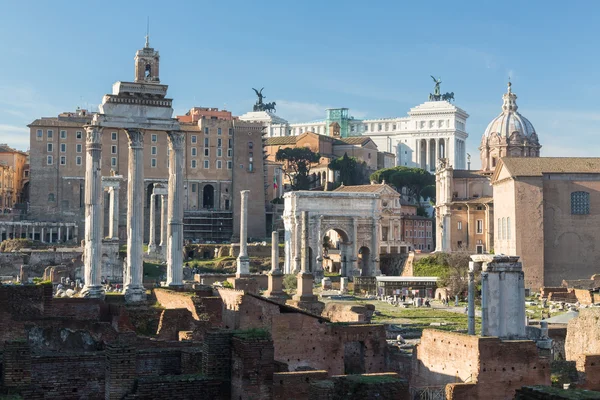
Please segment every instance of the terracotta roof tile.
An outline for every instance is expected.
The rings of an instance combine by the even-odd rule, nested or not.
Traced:
[[[600,173],[600,157],[588,158],[564,157],[507,157],[500,160],[512,176],[539,176],[550,173]]]
[[[367,185],[361,185],[345,186],[341,186],[335,189],[334,192],[369,193],[376,193],[387,187],[393,190],[389,185],[383,184],[371,184]]]
[[[53,127],[82,127],[87,123],[91,122],[91,117],[88,119],[83,119],[73,120],[54,118],[43,118],[35,120],[27,126]]]
[[[296,143],[297,137],[295,136],[285,136],[283,137],[271,137],[266,139],[265,141],[265,145],[267,146],[288,145],[292,145]]]

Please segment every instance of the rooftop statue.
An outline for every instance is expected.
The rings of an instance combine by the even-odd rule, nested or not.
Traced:
[[[440,84],[442,83],[441,78],[436,79],[434,76],[431,76],[434,82],[435,82],[434,95],[435,96],[440,96]]]
[[[265,98],[267,97],[262,94],[264,87],[259,90],[252,88],[255,92],[258,97],[258,99],[253,108],[253,111],[259,111],[276,112],[276,102],[264,103],[263,104],[263,99],[267,99]]]
[[[440,87],[440,85],[442,82],[441,78],[436,78],[432,75],[431,77],[435,83],[434,92],[429,94],[429,101],[447,101],[449,102],[454,101],[454,92],[448,92],[444,94],[441,94]]]

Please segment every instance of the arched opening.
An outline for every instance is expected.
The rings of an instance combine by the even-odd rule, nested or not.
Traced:
[[[370,276],[370,250],[368,247],[364,246],[359,249],[358,259],[359,267],[361,272],[361,276]]]
[[[21,195],[21,199],[20,201],[21,203],[25,203],[29,202],[29,182],[26,182],[23,186],[22,192]]]
[[[322,244],[323,252],[322,256],[323,260],[323,270],[329,275],[333,275],[348,276],[350,272],[350,261],[352,257],[351,253],[352,249],[351,243],[347,234],[342,229],[328,229],[322,237]]]
[[[210,209],[214,208],[214,188],[213,186],[209,184],[210,185],[205,185],[203,189],[203,208],[206,209]]]

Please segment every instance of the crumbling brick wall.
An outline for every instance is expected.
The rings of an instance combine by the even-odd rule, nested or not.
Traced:
[[[338,400],[353,399],[376,400],[409,400],[409,387],[406,381],[399,379],[398,375],[394,373],[385,373],[383,374],[372,374],[337,376],[333,376],[329,380],[313,382],[310,386],[309,400]]]
[[[596,308],[588,308],[586,309],[581,309],[578,316],[569,321],[567,328],[567,333],[565,343],[565,347],[566,359],[570,361],[576,361],[580,354],[600,354],[600,309]]]
[[[578,386],[587,390],[600,391],[600,354],[592,355],[580,354],[576,361],[576,367],[578,372],[579,378]]]
[[[244,335],[234,335],[232,342],[231,399],[258,400],[268,400],[272,399],[274,366],[274,353],[273,342],[268,336],[262,337],[254,335],[250,332]]]
[[[288,400],[292,399],[297,400],[308,400],[310,388],[310,384],[314,382],[324,380],[328,378],[328,372],[324,370],[318,370],[315,371],[280,372],[273,375],[273,400]]]

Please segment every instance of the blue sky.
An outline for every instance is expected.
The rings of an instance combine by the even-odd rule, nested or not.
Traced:
[[[268,101],[278,101],[278,114],[293,123],[323,118],[325,107],[349,107],[353,116],[370,118],[405,116],[409,108],[424,102],[433,86],[430,75],[442,76],[442,91],[454,91],[457,105],[468,112],[468,152],[473,155],[474,167],[479,166],[477,146],[488,122],[499,113],[509,74],[512,79],[514,92],[518,95],[519,111],[533,123],[543,145],[542,156],[597,156],[600,148],[600,84],[596,79],[600,55],[598,50],[600,2],[516,1],[405,2],[401,1],[169,1],[71,1],[0,1],[0,141],[27,150],[29,137],[26,125],[40,116],[52,116],[81,106],[95,109],[116,80],[133,80],[133,58],[136,50],[143,47],[147,15],[150,19],[150,44],[161,52],[161,82],[167,84],[177,114],[195,106],[225,107],[238,115],[250,110],[256,98],[251,88],[264,86]]]

